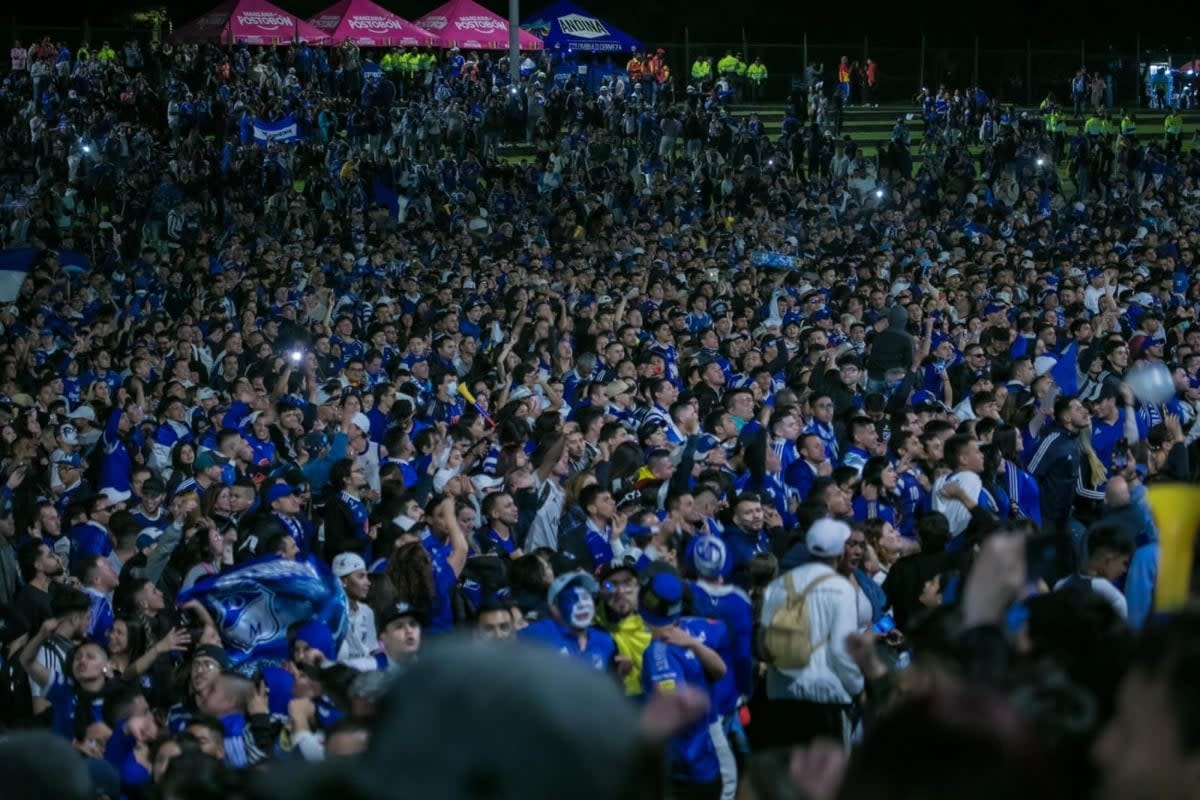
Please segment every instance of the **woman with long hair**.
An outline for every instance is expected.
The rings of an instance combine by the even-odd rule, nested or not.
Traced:
[[[1040,500],[1040,488],[1035,478],[1026,470],[1021,456],[1022,440],[1021,429],[1014,425],[1002,425],[995,432],[992,439],[992,446],[997,451],[1002,462],[1003,479],[1010,506],[1010,518],[1026,519],[1040,525],[1041,521]]]
[[[898,482],[898,476],[889,459],[883,456],[874,456],[865,463],[857,493],[852,502],[853,517],[860,522],[876,519],[884,520],[894,526],[899,524],[899,514],[896,502],[896,490]]]
[[[397,603],[404,602],[416,609],[427,619],[431,617],[439,599],[439,587],[436,581],[433,563],[429,552],[420,541],[411,541],[396,546],[383,571],[384,580],[373,581],[368,599],[376,615],[381,616],[384,611]]]
[[[204,577],[219,573],[226,558],[225,540],[216,524],[210,519],[202,518],[199,522],[184,531],[184,541],[178,550],[172,554],[172,563],[178,573],[182,576],[181,589],[188,589],[197,581]]]
[[[224,484],[218,484],[205,493],[201,503],[201,515],[215,523],[219,532],[223,532],[231,525],[234,511],[232,487]]]
[[[188,441],[178,441],[172,448],[169,467],[164,471],[162,476],[168,487],[170,496],[174,495],[175,488],[183,481],[194,476],[195,472],[194,464],[197,453],[195,443]]]

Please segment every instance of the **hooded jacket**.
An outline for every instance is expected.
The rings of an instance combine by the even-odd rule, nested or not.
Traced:
[[[912,336],[906,329],[908,321],[908,313],[905,307],[897,303],[888,310],[888,328],[876,334],[871,342],[869,354],[866,361],[867,377],[872,380],[883,380],[890,369],[901,368],[907,371],[911,370],[914,359],[914,341]]]

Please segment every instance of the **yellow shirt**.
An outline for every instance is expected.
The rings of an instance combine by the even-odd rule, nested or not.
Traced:
[[[623,680],[625,692],[630,696],[642,695],[641,676],[643,656],[651,640],[651,636],[641,616],[636,611],[627,616],[614,626],[610,625],[606,628],[614,640],[619,654],[630,659],[633,664],[631,671]]]

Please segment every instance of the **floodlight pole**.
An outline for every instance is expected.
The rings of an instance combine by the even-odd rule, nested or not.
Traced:
[[[519,18],[520,13],[519,0],[509,0],[509,41],[510,75],[511,84],[514,89],[520,85],[520,75]]]

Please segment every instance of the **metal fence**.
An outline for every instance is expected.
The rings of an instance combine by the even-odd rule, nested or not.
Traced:
[[[770,73],[763,92],[767,99],[782,99],[803,75],[805,64],[823,65],[826,85],[836,81],[837,65],[843,56],[864,65],[868,57],[876,62],[879,76],[878,96],[881,103],[911,100],[922,87],[936,88],[943,85],[951,89],[977,85],[1002,101],[1028,105],[1039,103],[1050,91],[1062,102],[1069,101],[1071,80],[1079,66],[1086,66],[1089,72],[1100,72],[1113,87],[1113,105],[1145,106],[1145,75],[1147,64],[1178,64],[1198,59],[1197,53],[1142,45],[1140,34],[1130,34],[1124,42],[1010,42],[992,42],[977,36],[944,43],[922,35],[914,46],[900,47],[874,44],[868,35],[857,41],[830,43],[808,41],[806,36],[797,42],[781,43],[692,41],[686,35],[682,40],[654,43],[653,47],[662,47],[687,75],[693,60],[701,55],[719,58],[729,50],[748,60],[760,57]]]

